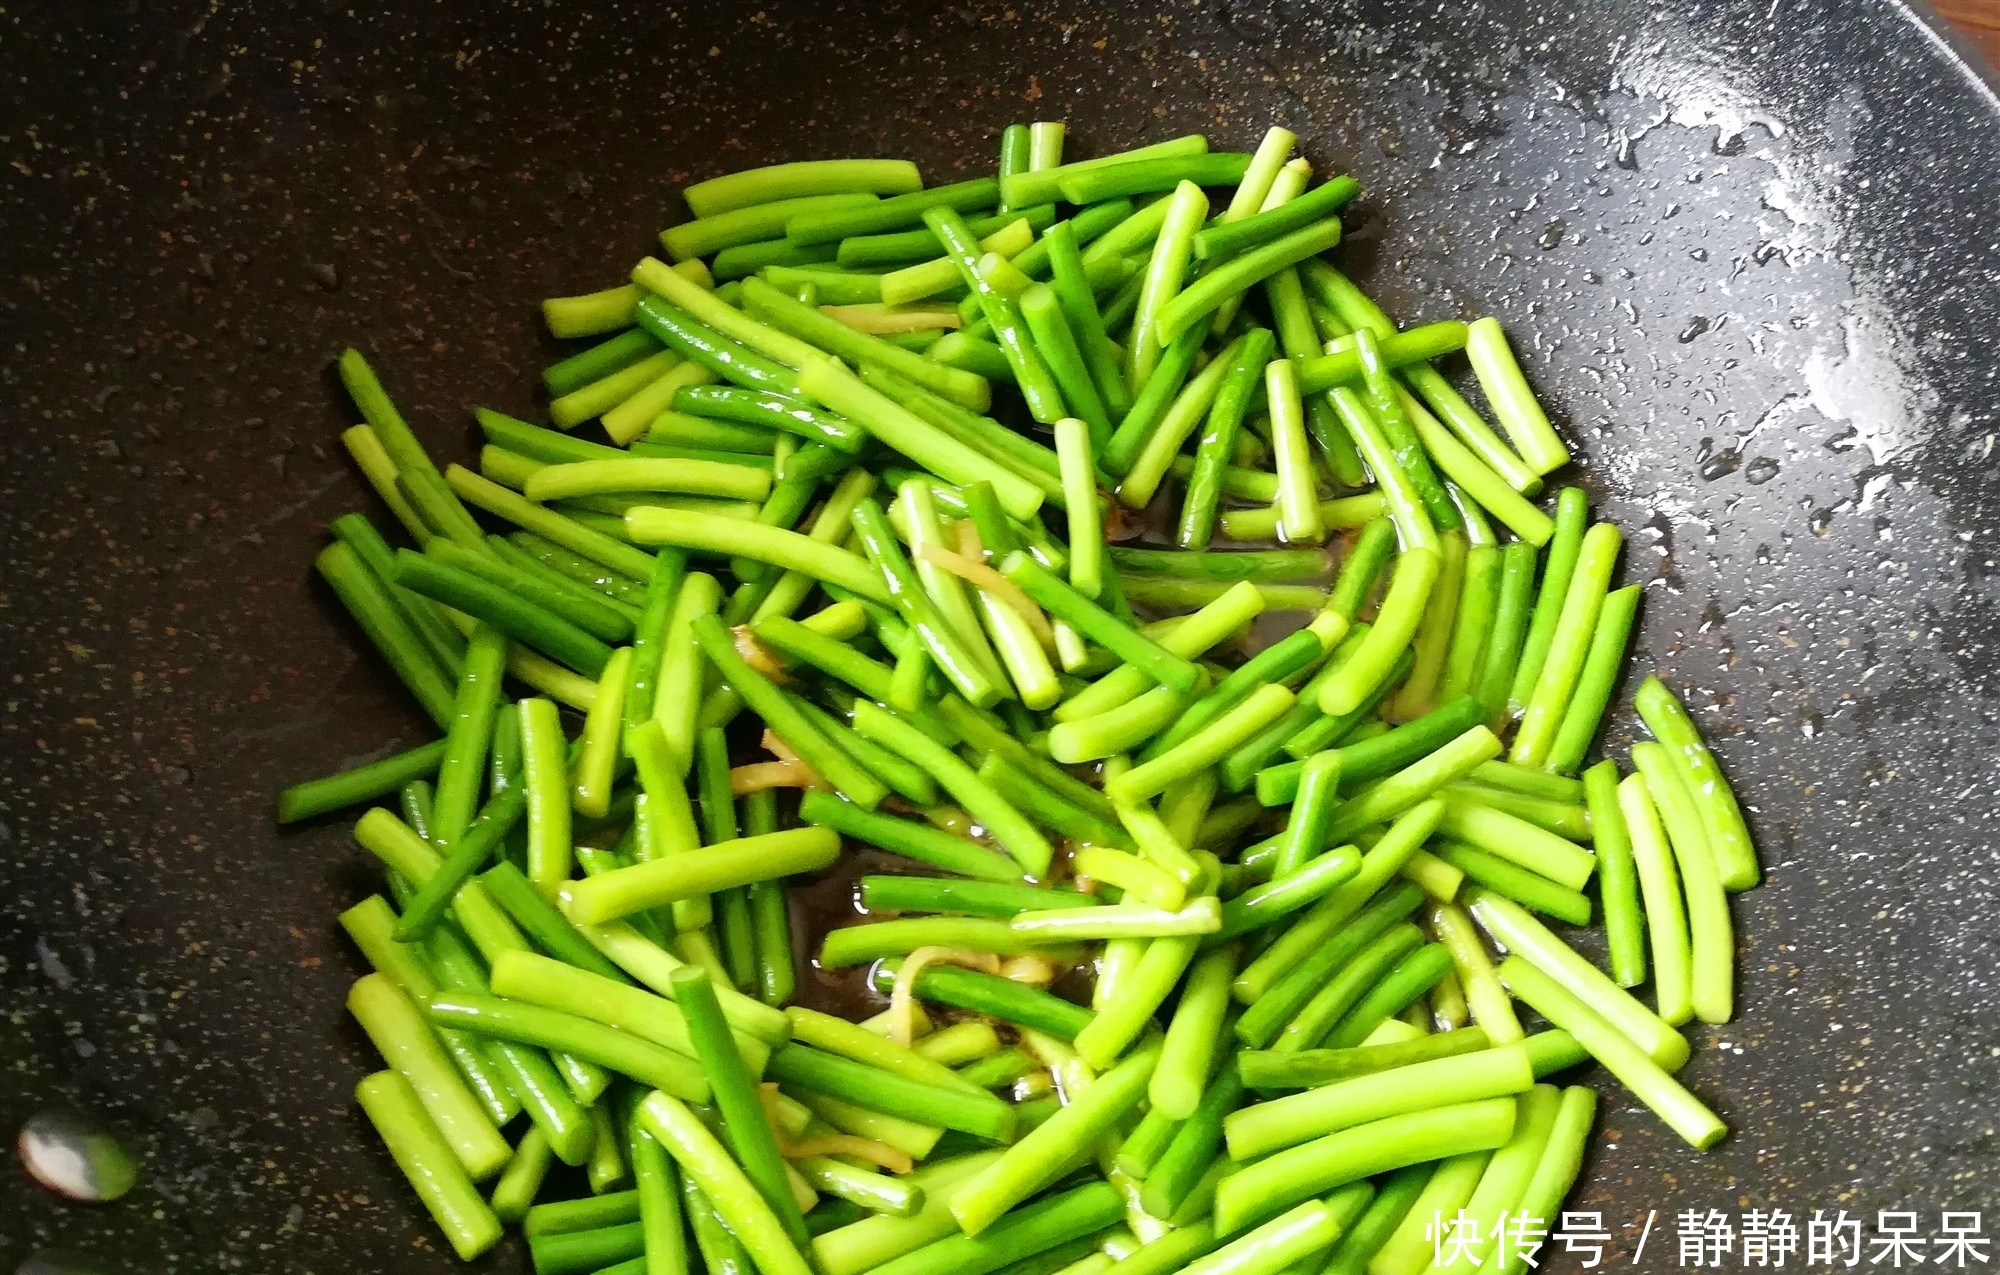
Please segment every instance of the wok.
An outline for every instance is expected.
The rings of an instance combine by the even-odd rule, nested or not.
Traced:
[[[734,167],[833,154],[909,153],[935,179],[987,167],[1005,122],[1066,117],[1078,156],[1194,130],[1244,147],[1273,119],[1296,129],[1319,170],[1357,173],[1369,193],[1344,257],[1393,314],[1411,319],[1500,314],[1603,510],[1631,533],[1627,578],[1649,582],[1637,662],[1684,688],[1751,806],[1769,884],[1739,899],[1740,1019],[1697,1031],[1688,1079],[1735,1130],[1713,1154],[1692,1153],[1612,1086],[1575,1208],[1603,1210],[1614,1260],[1628,1261],[1653,1210],[1646,1262],[1667,1262],[1681,1210],[1830,1210],[1914,1210],[1927,1236],[1947,1208],[2000,1204],[2000,1007],[1993,795],[2000,787],[1995,376],[2000,120],[1993,89],[1926,15],[1887,0],[1416,5],[1239,0],[1202,4],[713,5],[502,3],[121,4],[10,7],[4,17],[4,355],[4,700],[0,721],[0,1126],[55,1103],[101,1113],[143,1152],[143,1183],[119,1204],[83,1210],[0,1175],[0,1270],[47,1246],[82,1251],[119,1270],[442,1271],[454,1265],[350,1099],[373,1055],[341,1009],[358,964],[333,921],[374,879],[341,820],[281,834],[270,811],[279,786],[428,738],[428,730],[308,572],[327,520],[371,501],[335,441],[351,412],[325,370],[332,351],[360,344],[439,455],[470,456],[468,403],[534,417],[534,370],[554,355],[532,303],[613,283],[679,208],[676,185]],[[511,1245],[483,1268],[521,1269]]]

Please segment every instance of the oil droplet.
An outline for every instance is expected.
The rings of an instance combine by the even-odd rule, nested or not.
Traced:
[[[1741,452],[1734,449],[1713,454],[1698,465],[1698,472],[1704,481],[1715,481],[1734,473],[1742,466]]]
[[[1551,250],[1560,245],[1567,230],[1566,222],[1561,217],[1550,221],[1536,239],[1537,246],[1544,251]]]
[[[1693,316],[1677,335],[1678,342],[1684,344],[1692,343],[1696,338],[1710,330],[1712,326],[1711,320],[1704,316]]]
[[[1780,469],[1780,463],[1773,458],[1760,456],[1752,459],[1744,469],[1744,480],[1754,486],[1761,486],[1776,477]]]
[[[112,1131],[94,1119],[73,1111],[55,1110],[40,1112],[25,1123],[17,1139],[17,1150],[25,1168],[37,1182],[66,1198],[81,1202],[103,1202],[117,1199],[131,1189],[137,1178],[137,1163]]]

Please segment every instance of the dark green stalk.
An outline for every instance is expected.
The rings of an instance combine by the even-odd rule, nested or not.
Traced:
[[[461,674],[467,639],[445,620],[434,603],[418,594],[392,587],[388,590],[404,616],[447,677],[456,678]],[[351,547],[378,579],[387,582],[394,576],[394,552],[366,516],[356,513],[336,518],[328,527],[329,534]]]
[[[321,551],[315,562],[317,569],[370,640],[440,729],[449,729],[455,709],[456,693],[424,642],[398,606],[387,582],[375,576],[360,556],[346,543],[334,542]]]
[[[1080,171],[1071,170],[1057,183],[1064,199],[1075,204],[1087,204],[1121,197],[1169,191],[1184,181],[1203,187],[1231,186],[1241,181],[1252,157],[1246,152],[1214,152],[1204,154],[1136,160]]]
[[[1222,474],[1233,453],[1239,427],[1252,395],[1262,384],[1264,366],[1274,353],[1275,341],[1268,329],[1255,328],[1236,344],[1234,356],[1223,378],[1197,443],[1193,469],[1189,477],[1176,539],[1183,551],[1204,549],[1212,535],[1220,503]]]
[[[948,207],[962,212],[994,205],[1000,195],[997,178],[977,178],[900,195],[872,203],[856,205],[850,208],[823,211],[788,221],[785,231],[786,241],[799,246],[833,243],[853,237],[921,224],[921,214],[930,207]]]
[[[638,1220],[646,1238],[645,1266],[633,1275],[688,1275],[688,1239],[680,1205],[680,1173],[663,1146],[635,1119],[627,1119],[626,1124],[626,1148],[632,1159],[632,1180],[638,1196]]]
[[[1409,329],[1378,341],[1382,363],[1392,368],[1427,360],[1465,348],[1469,327],[1460,321],[1444,321]],[[1351,343],[1333,353],[1302,361],[1299,368],[1300,391],[1304,395],[1322,393],[1337,386],[1357,382],[1362,374],[1361,356]]]
[[[1327,216],[1236,256],[1214,261],[1162,309],[1157,339],[1165,340],[1189,326],[1205,326],[1225,304],[1275,274],[1332,248],[1340,241],[1342,228],[1339,219]]]
[[[1427,944],[1405,957],[1355,1004],[1325,1038],[1326,1047],[1337,1049],[1357,1047],[1380,1025],[1426,995],[1453,968],[1449,952],[1440,944]]]
[[[1176,157],[1206,153],[1208,149],[1206,138],[1198,134],[1191,134],[1091,160],[1074,161],[1055,168],[1019,172],[1003,176],[1001,182],[1003,199],[1016,207],[1055,198],[1064,179],[1105,167],[1147,159]],[[1121,243],[1118,250],[1122,253],[1137,251],[1144,243]]]
[[[1224,1118],[1241,1105],[1245,1091],[1234,1066],[1225,1065],[1210,1081],[1193,1114],[1185,1120],[1146,1177],[1140,1199],[1146,1211],[1156,1217],[1170,1217],[1202,1177],[1221,1150]]]
[[[1216,1218],[1219,1228],[1239,1229],[1280,1212],[1300,1200],[1359,1179],[1445,1155],[1491,1150],[1505,1142],[1513,1127],[1517,1104],[1513,1098],[1494,1098],[1391,1117],[1340,1131],[1273,1155],[1224,1180],[1217,1191]]]
[[[1322,353],[1321,339],[1315,330],[1296,267],[1277,271],[1264,280],[1264,289],[1283,356],[1294,363],[1293,390],[1297,389],[1296,364]],[[1338,486],[1359,488],[1367,479],[1354,443],[1324,394],[1317,393],[1301,397],[1308,430],[1321,451]]]
[[[592,1275],[596,1272],[618,1269],[631,1259],[643,1255],[645,1243],[644,1228],[638,1221],[595,1229],[546,1234],[529,1238],[529,1248],[536,1275]]]
[[[1093,897],[1071,891],[978,881],[960,881],[938,878],[871,875],[859,879],[861,906],[870,911],[959,913],[974,916],[1010,918],[1023,911],[1087,906],[1099,902]]]
[[[1029,171],[1032,146],[1032,134],[1029,125],[1021,122],[1006,125],[1001,135],[996,173],[996,184],[1001,193],[999,206],[1004,211],[1020,206],[1018,201],[1010,199],[1005,192],[1007,179]]]
[[[592,1230],[634,1222],[640,1218],[640,1197],[636,1189],[607,1194],[535,1205],[529,1209],[522,1220],[522,1234],[531,1240],[543,1236]]]
[[[1064,794],[1051,789],[1006,755],[995,752],[987,754],[976,773],[1009,804],[1048,828],[1061,830],[1073,840],[1088,844],[1121,848],[1130,845],[1130,837],[1116,822],[1105,820],[1094,811],[1070,801]]]
[[[632,645],[633,653],[624,708],[624,727],[628,730],[651,718],[668,623],[687,569],[687,555],[681,550],[663,549],[656,554],[654,567],[648,581],[643,610],[634,627]]]
[[[594,1136],[590,1119],[571,1093],[550,1058],[540,1050],[508,1039],[490,1038],[485,1041],[492,1062],[533,1123],[544,1134],[556,1156],[566,1164],[579,1167],[586,1162]],[[437,927],[426,944],[443,993],[487,996],[486,977],[479,961],[451,927]]]
[[[998,753],[1069,803],[1091,812],[1101,821],[1114,821],[1117,816],[1112,803],[1097,789],[1079,780],[1064,769],[1010,735],[987,714],[982,713],[956,697],[947,696],[936,705],[937,715],[965,744],[982,753]]]
[[[659,342],[643,330],[628,329],[612,337],[545,368],[542,375],[544,384],[551,398],[562,397],[633,365],[657,353],[661,348]]]
[[[1436,694],[1439,702],[1448,702],[1466,694],[1476,694],[1487,642],[1493,629],[1503,566],[1502,548],[1493,544],[1474,544],[1468,550],[1464,560],[1462,586]]]
[[[1022,1078],[1040,1069],[1040,1063],[1016,1048],[1010,1048],[999,1053],[957,1069],[957,1073],[962,1079],[986,1089],[1009,1087]]]
[[[1653,676],[1640,685],[1633,702],[1643,721],[1674,760],[1697,809],[1723,886],[1730,890],[1744,890],[1758,883],[1759,871],[1753,843],[1738,802],[1717,761],[1688,712],[1665,683]]]
[[[1170,653],[1093,602],[1080,595],[1019,550],[1002,562],[1000,569],[1054,617],[1063,620],[1088,639],[1096,642],[1151,678],[1184,693],[1193,689],[1201,676],[1194,664]]]
[[[635,321],[670,350],[730,383],[748,389],[788,395],[796,389],[795,372],[747,346],[708,327],[658,296],[643,297],[635,309]]]
[[[745,662],[736,651],[728,628],[719,617],[710,615],[694,621],[695,639],[727,684],[734,688],[771,729],[836,789],[866,809],[872,809],[888,795],[889,788],[824,734],[783,692]]]
[[[801,799],[800,816],[805,822],[831,827],[849,836],[937,868],[989,881],[1020,882],[1020,869],[1000,854],[929,825],[870,812],[830,794],[808,790]]]
[[[1319,1275],[1367,1275],[1369,1262],[1401,1224],[1428,1184],[1435,1170],[1434,1163],[1425,1162],[1400,1167],[1383,1179],[1374,1198],[1334,1247]]]
[[[1494,855],[1459,842],[1441,842],[1431,851],[1440,859],[1463,872],[1467,878],[1526,907],[1574,925],[1589,925],[1592,910],[1589,899],[1579,892],[1563,887],[1535,873]]]
[[[740,1055],[707,974],[692,966],[682,966],[671,975],[677,1003],[686,1019],[689,1034],[723,1120],[728,1142],[745,1172],[797,1245],[807,1241],[803,1220],[786,1175],[785,1166],[753,1078]]]
[[[920,225],[904,231],[849,237],[841,242],[836,260],[840,267],[847,270],[892,269],[940,259],[940,249],[935,235],[928,227]],[[1053,204],[1041,204],[1029,208],[969,218],[966,225],[982,240],[1018,221],[1025,221],[1031,230],[1040,231],[1054,222],[1056,210]],[[970,317],[975,317],[978,308],[974,301]],[[959,209],[961,213],[975,210]]]
[[[1000,700],[1004,692],[949,624],[927,592],[894,533],[880,504],[870,497],[858,502],[851,520],[869,561],[875,565],[897,610],[922,643],[925,651],[949,680],[974,706],[985,707]]]
[[[1355,332],[1355,348],[1360,361],[1364,395],[1368,408],[1434,525],[1443,531],[1461,528],[1464,520],[1451,500],[1400,399],[1397,385],[1389,374],[1376,336],[1365,328]]]
[[[789,1002],[795,989],[796,976],[791,941],[790,913],[782,881],[763,881],[747,887],[756,962],[757,996],[768,1005],[779,1006]],[[780,830],[775,792],[770,789],[746,795],[743,801],[744,825],[750,836],[763,835]]]
[[[1482,1051],[1492,1047],[1486,1032],[1476,1027],[1427,1035],[1406,1042],[1338,1049],[1312,1049],[1290,1052],[1267,1050],[1244,1050],[1237,1055],[1237,1064],[1246,1087],[1258,1090],[1306,1089],[1431,1060]]]
[[[802,663],[839,679],[871,699],[887,700],[894,671],[843,642],[839,642],[787,617],[773,616],[757,621],[752,627],[757,640],[795,664]]]
[[[1427,756],[1481,723],[1482,707],[1476,699],[1466,695],[1388,733],[1341,748],[1340,784],[1343,792],[1351,794],[1368,781],[1390,774]],[[1268,806],[1287,804],[1294,798],[1304,762],[1294,762],[1258,772],[1258,799]]]
[[[517,786],[496,793],[462,837],[446,849],[438,870],[425,882],[405,908],[395,934],[400,941],[411,942],[425,937],[450,908],[461,885],[480,869],[526,812],[525,790]]]
[[[332,775],[292,786],[279,794],[276,817],[281,824],[297,822],[389,795],[415,779],[435,774],[445,750],[445,741],[440,740]]]
[[[1109,420],[1122,417],[1131,399],[1105,327],[1105,323],[1086,275],[1075,223],[1066,220],[1050,227],[1038,242],[1046,246],[1051,272],[1051,284]],[[1110,441],[1109,436],[1093,439],[1095,450],[1101,453]]]
[[[1319,900],[1357,875],[1362,860],[1359,851],[1342,845],[1315,857],[1288,871],[1281,871],[1276,880],[1252,887],[1223,905],[1222,928],[1207,941],[1212,943],[1267,926]]]
[[[1397,551],[1396,532],[1393,522],[1385,516],[1370,521],[1352,541],[1332,591],[1328,608],[1353,622],[1372,594],[1384,568]]]
[[[1315,1047],[1403,958],[1423,946],[1423,935],[1414,925],[1398,922],[1380,932],[1318,988],[1276,1038],[1275,1047],[1281,1051],[1297,1051]]]
[[[1168,1115],[1153,1105],[1121,1143],[1115,1163],[1119,1171],[1142,1182],[1169,1145],[1183,1122]]]
[[[1080,339],[1071,324],[1056,293],[1048,285],[1037,283],[1024,290],[1016,301],[1036,350],[1045,362],[1071,414],[1085,421],[1094,447],[1100,448],[1109,442],[1112,431],[1111,416],[1085,358]]]
[[[881,1275],[990,1275],[1011,1264],[1104,1229],[1123,1216],[1124,1205],[1115,1188],[1100,1180],[1016,1209],[976,1235],[954,1234],[874,1268]]]
[[[920,971],[911,988],[917,999],[990,1016],[1018,1026],[1034,1029],[1070,1041],[1095,1017],[1091,1011],[1016,981],[952,966],[932,965]],[[886,961],[878,965],[872,976],[877,990],[887,992],[893,984],[896,961]]]
[[[691,1174],[682,1171],[680,1175],[682,1209],[686,1217],[705,1271],[710,1275],[755,1275],[757,1270],[747,1253],[718,1214],[714,1206]]]
[[[644,584],[640,581],[651,577],[650,565],[639,579],[634,579],[571,550],[525,531],[517,531],[509,537],[510,542],[535,560],[596,593],[636,609],[644,605]]]
[[[1503,546],[1501,576],[1491,631],[1474,688],[1485,708],[1487,723],[1496,729],[1509,717],[1509,698],[1532,618],[1538,553],[1535,547],[1519,540]]]
[[[542,587],[557,590],[566,601],[563,606],[581,607],[596,612],[607,606],[623,616],[628,625],[637,625],[641,609],[622,596],[613,596],[579,580],[537,557],[507,538],[496,534],[488,537],[487,543],[492,554],[504,563],[540,583]]]
[[[955,211],[935,208],[923,213],[925,224],[930,227],[978,301],[994,337],[1005,354],[1033,418],[1047,425],[1064,416],[1062,393],[1027,332],[1016,300],[989,284],[977,271],[978,240]]]
[[[550,955],[576,967],[628,985],[631,980],[584,939],[511,862],[502,861],[480,875],[480,882],[495,901],[535,943]]]
[[[374,372],[359,351],[350,348],[343,351],[338,361],[339,375],[361,413],[400,473],[441,482],[438,470],[381,385]],[[438,511],[444,515],[435,530],[466,543],[468,534],[475,540],[481,533],[470,515],[447,490]]]
[[[974,389],[962,372],[949,369],[937,361],[856,330],[816,308],[803,304],[759,279],[744,281],[744,304],[749,313],[774,328],[797,337],[857,366],[881,365],[931,389],[955,398]],[[986,394],[971,394],[983,408]],[[938,215],[953,217],[957,215],[946,211]]]
[[[1399,880],[1309,951],[1302,960],[1253,1002],[1235,1024],[1235,1033],[1248,1047],[1263,1048],[1328,985],[1328,980],[1354,960],[1356,956],[1415,911],[1424,898],[1421,891],[1409,883]],[[1357,997],[1366,984],[1352,992]]]
[[[397,583],[491,624],[495,628],[594,678],[601,673],[611,653],[607,644],[570,621],[458,566],[406,549],[397,553]]]
[[[874,1110],[926,1124],[959,1130],[998,1142],[1011,1139],[1017,1121],[1011,1108],[990,1096],[930,1085],[836,1055],[794,1044],[775,1049],[767,1065],[767,1076],[782,1083],[839,1098]]]
[[[795,398],[767,391],[712,385],[682,386],[674,395],[673,409],[703,417],[740,423],[793,434],[810,442],[820,442],[845,452],[859,452],[870,439],[865,430],[844,419],[810,406]]]
[[[632,636],[632,617],[621,608],[573,584],[548,580],[533,570],[525,570],[492,548],[477,553],[447,540],[434,540],[424,547],[424,558],[481,580],[591,635],[609,643],[621,643]]]
[[[1588,497],[1581,488],[1567,487],[1558,492],[1554,532],[1546,547],[1541,582],[1508,694],[1508,711],[1517,714],[1527,707],[1552,644],[1589,521]]]
[[[723,248],[710,262],[711,273],[719,283],[743,279],[771,266],[801,267],[823,265],[837,261],[837,250],[832,244],[796,245],[783,238],[777,238]]]
[[[1351,177],[1343,175],[1332,178],[1305,194],[1270,209],[1232,221],[1220,221],[1198,232],[1194,239],[1193,250],[1196,260],[1224,257],[1266,244],[1282,236],[1337,212],[1360,193],[1360,184]]]
[[[1244,791],[1280,751],[1299,757],[1309,756],[1349,737],[1403,681],[1414,662],[1414,654],[1405,650],[1382,681],[1352,712],[1330,715],[1320,711],[1313,692],[1323,676],[1337,670],[1340,661],[1366,638],[1370,626],[1358,624],[1320,673],[1302,689],[1292,714],[1274,724],[1273,728],[1225,759],[1222,769],[1223,788],[1231,792]]]
[[[1326,650],[1316,634],[1302,629],[1259,652],[1186,709],[1144,749],[1138,760],[1145,761],[1179,744],[1237,704],[1262,685],[1285,682],[1321,658]]]
[[[1346,277],[1328,263],[1319,260],[1302,269],[1302,278],[1318,300],[1331,309],[1345,327],[1354,332],[1367,331],[1379,340],[1386,340],[1396,334],[1396,326],[1381,308]]]
[[[1200,351],[1205,333],[1197,328],[1183,332],[1164,348],[1155,367],[1131,398],[1131,405],[1103,451],[1102,462],[1107,472],[1121,477],[1128,473],[1152,440],[1186,385]]]

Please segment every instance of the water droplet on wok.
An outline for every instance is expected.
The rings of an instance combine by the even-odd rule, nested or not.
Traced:
[[[1734,473],[1741,467],[1742,459],[1740,452],[1733,450],[1728,450],[1711,455],[1699,465],[1698,471],[1703,481],[1714,481]]]

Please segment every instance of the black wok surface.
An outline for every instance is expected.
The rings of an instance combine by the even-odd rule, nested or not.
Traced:
[[[1680,1210],[1814,1209],[1913,1210],[1929,1236],[1942,1210],[2000,1205],[2000,1045],[1993,795],[1999,787],[1995,413],[2000,117],[1993,94],[1925,20],[1886,0],[1449,5],[1241,2],[1176,6],[442,3],[123,4],[0,10],[0,625],[0,1127],[57,1101],[104,1113],[144,1150],[145,1180],[121,1203],[85,1211],[0,1175],[0,1270],[59,1246],[135,1271],[424,1272],[453,1265],[349,1097],[374,1057],[340,1008],[358,965],[332,918],[374,883],[341,822],[280,834],[270,816],[277,787],[426,739],[427,729],[308,573],[326,521],[370,501],[336,442],[350,412],[325,370],[333,351],[360,344],[440,456],[470,459],[470,402],[535,416],[534,371],[552,355],[532,302],[613,283],[677,208],[676,184],[742,165],[844,153],[908,152],[936,179],[988,165],[1001,125],[1066,116],[1078,156],[1194,130],[1245,147],[1274,119],[1296,129],[1321,171],[1354,171],[1370,192],[1345,260],[1403,320],[1499,313],[1581,459],[1581,478],[1630,536],[1627,577],[1649,582],[1639,660],[1685,690],[1752,808],[1769,884],[1739,900],[1740,1021],[1699,1031],[1687,1078],[1734,1129],[1715,1153],[1694,1154],[1612,1088],[1577,1207],[1601,1209],[1623,1261],[1657,1209],[1645,1264],[1669,1263]],[[512,1243],[482,1268],[524,1269]]]

